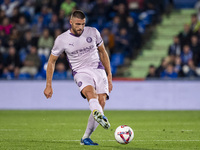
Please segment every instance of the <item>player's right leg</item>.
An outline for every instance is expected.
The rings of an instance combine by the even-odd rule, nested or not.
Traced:
[[[110,124],[107,118],[107,117],[102,114],[97,110],[93,111],[93,114],[94,118],[103,128],[108,129],[110,126]],[[99,103],[103,109],[104,110],[106,100],[107,96],[107,94],[105,93],[103,94],[98,94],[98,97]]]
[[[98,95],[97,95],[95,90],[94,87],[89,85],[90,86],[86,86],[82,91],[82,94],[87,98],[89,102],[89,106],[92,112],[93,112],[93,116],[94,118],[103,128],[108,129],[110,127],[110,123],[109,123],[107,118],[104,115],[103,110],[105,104],[103,105],[103,109],[102,107],[99,102]]]

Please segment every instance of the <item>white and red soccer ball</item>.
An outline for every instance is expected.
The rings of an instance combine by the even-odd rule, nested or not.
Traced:
[[[115,131],[114,135],[117,142],[121,144],[127,144],[132,141],[133,137],[134,139],[134,134],[133,130],[128,126],[126,125],[122,125],[118,127],[117,128]]]

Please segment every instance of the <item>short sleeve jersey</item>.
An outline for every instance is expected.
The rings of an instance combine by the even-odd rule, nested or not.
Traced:
[[[100,46],[103,42],[99,32],[96,28],[90,27],[85,27],[82,34],[80,36],[76,36],[72,34],[70,30],[67,31],[58,36],[55,41],[54,45],[52,49],[51,54],[55,56],[59,56],[62,52],[65,52],[67,54],[67,58],[72,69],[72,70],[76,72],[77,71],[80,69],[87,67],[98,67],[100,60],[97,47]]]

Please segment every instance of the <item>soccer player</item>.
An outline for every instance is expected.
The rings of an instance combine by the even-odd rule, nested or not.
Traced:
[[[56,61],[61,53],[65,52],[67,54],[67,58],[72,69],[73,76],[75,81],[79,88],[81,95],[88,100],[91,113],[89,117],[87,127],[85,132],[81,140],[81,145],[99,145],[93,142],[90,138],[91,134],[95,131],[99,123],[103,128],[107,129],[111,126],[108,120],[104,115],[103,111],[105,106],[106,99],[109,99],[109,94],[112,89],[112,76],[110,66],[110,61],[99,32],[96,28],[90,27],[85,27],[85,15],[81,10],[77,10],[72,13],[70,21],[71,28],[57,37],[53,47],[48,61],[48,65],[46,73],[46,87],[44,91],[46,98],[51,98],[53,93],[52,86],[52,78],[55,66]]]

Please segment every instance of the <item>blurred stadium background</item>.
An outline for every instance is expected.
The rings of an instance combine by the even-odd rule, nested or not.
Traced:
[[[88,103],[82,98],[76,85],[73,80],[72,74],[64,52],[58,59],[53,79],[53,87],[54,93],[52,98],[47,100],[42,92],[46,86],[45,77],[48,58],[55,39],[59,34],[70,28],[69,20],[71,12],[76,9],[81,9],[86,13],[87,19],[86,25],[96,27],[101,33],[105,46],[110,58],[113,77],[113,90],[110,95],[110,99],[107,103],[105,112],[111,123],[113,129],[122,124],[128,124],[134,129],[135,135],[134,141],[125,147],[115,143],[113,133],[98,128],[93,137],[101,145],[98,149],[108,150],[113,149],[145,150],[154,149],[173,149],[177,150],[190,149],[199,149],[200,117],[199,119],[200,103],[199,92],[200,84],[200,1],[196,0],[0,0],[0,149],[81,149],[79,142],[85,128],[89,113]]]

